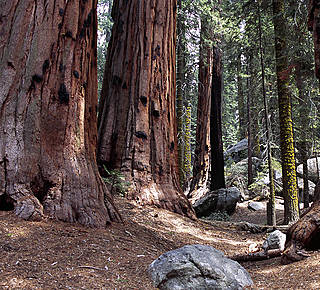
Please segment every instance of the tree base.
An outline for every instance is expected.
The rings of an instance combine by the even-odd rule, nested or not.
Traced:
[[[320,240],[320,202],[315,202],[312,206],[302,217],[302,218],[290,227],[287,233],[287,237],[285,249],[282,259],[282,263],[286,264],[302,260],[310,256],[305,250],[313,250],[320,249],[319,238]]]
[[[176,213],[183,215],[195,220],[196,216],[194,211],[191,205],[185,196],[181,193],[174,189],[174,187],[169,184],[167,185],[158,185],[154,183],[147,186],[141,187],[138,191],[137,189],[133,190],[132,187],[127,196],[130,199],[136,200],[139,203],[143,205],[149,205],[158,207]]]

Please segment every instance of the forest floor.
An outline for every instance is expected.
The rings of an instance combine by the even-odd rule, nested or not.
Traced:
[[[113,224],[106,229],[93,229],[71,224],[53,221],[33,222],[27,222],[19,219],[11,212],[0,212],[0,289],[154,289],[146,273],[147,268],[150,263],[164,252],[175,249],[187,244],[205,244],[210,245],[222,251],[228,256],[248,252],[249,245],[253,243],[261,245],[267,234],[254,234],[238,230],[233,223],[223,222],[217,222],[213,225],[200,220],[194,221],[166,211],[150,207],[142,207],[117,196],[115,200],[125,222],[121,224]],[[254,282],[254,286],[249,289],[320,289],[320,252],[314,252],[310,258],[290,265],[280,265],[280,258],[276,258],[257,262],[247,262],[242,264],[249,272]],[[250,212],[245,206],[240,206],[232,217],[233,221],[245,220],[255,222],[265,219],[264,212]]]

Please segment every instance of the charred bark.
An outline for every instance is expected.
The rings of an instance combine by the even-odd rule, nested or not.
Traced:
[[[217,47],[213,47],[213,70],[212,77],[211,100],[210,127],[211,160],[211,180],[210,189],[214,190],[222,188],[225,188],[224,163],[223,149],[222,136],[222,116],[221,112],[222,94],[222,51]]]
[[[69,222],[75,222],[92,226],[104,226],[113,220],[121,220],[113,204],[112,199],[99,175],[95,159],[96,137],[97,71],[96,48],[97,23],[96,10],[97,1],[20,1],[14,0],[2,2],[0,29],[0,194],[12,200],[16,214],[24,219],[37,220],[46,216]]]
[[[103,85],[99,108],[98,133],[98,160],[100,164],[120,170],[131,184],[127,197],[137,200],[143,204],[155,205],[191,217],[195,216],[190,204],[181,191],[179,184],[177,146],[177,130],[175,122],[176,115],[175,108],[175,63],[176,59],[175,48],[176,1],[143,1],[133,0],[129,1],[115,0],[113,6],[112,16],[115,23],[113,27],[111,40],[109,44]]]
[[[212,65],[213,51],[207,40],[211,37],[211,32],[209,24],[204,17],[201,20],[200,48],[199,71],[198,97],[197,116],[196,141],[193,168],[193,176],[190,188],[190,192],[189,196],[197,195],[197,190],[208,187],[209,171],[210,134],[210,121],[209,114],[210,116],[211,97]]]

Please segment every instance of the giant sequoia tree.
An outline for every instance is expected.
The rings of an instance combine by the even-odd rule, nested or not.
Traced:
[[[1,1],[0,24],[0,194],[2,201],[13,205],[17,215],[23,218],[35,220],[45,215],[62,220],[94,226],[104,226],[112,220],[120,220],[119,215],[113,206],[111,197],[106,192],[106,188],[99,175],[95,159],[96,137],[97,71],[96,56],[96,0],[88,1],[14,1]]]
[[[98,135],[98,161],[106,167],[120,169],[131,184],[128,196],[145,204],[153,204],[169,210],[194,217],[192,208],[180,189],[177,166],[177,141],[175,121],[175,46],[176,0],[134,1],[115,0],[112,13],[114,24],[111,40],[109,44],[103,85],[99,110]]]

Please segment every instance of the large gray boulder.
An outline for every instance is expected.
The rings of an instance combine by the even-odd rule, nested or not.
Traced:
[[[231,215],[235,211],[237,203],[240,201],[241,195],[240,191],[235,187],[225,189],[221,189],[214,191],[209,192],[199,199],[192,205],[196,213],[197,217],[205,217],[209,216],[214,212],[225,212]]]
[[[149,276],[153,282],[154,286],[162,290],[166,290],[217,289],[242,289],[253,284],[252,280],[248,272],[237,262],[225,257],[223,253],[210,246],[202,245],[188,245],[183,247],[166,253],[162,255],[151,264],[148,269]]]
[[[231,160],[237,163],[238,162],[247,157],[248,145],[248,139],[244,138],[246,139],[243,139],[233,146],[227,149],[224,153],[224,159],[227,160]]]
[[[320,157],[316,158],[307,159],[309,160],[307,162],[308,166],[308,170],[309,180],[310,180],[314,183],[316,183],[318,179],[317,165],[317,161],[318,163],[319,169],[320,167]],[[301,163],[298,167],[297,165],[297,172],[302,178],[303,170],[303,166]]]

